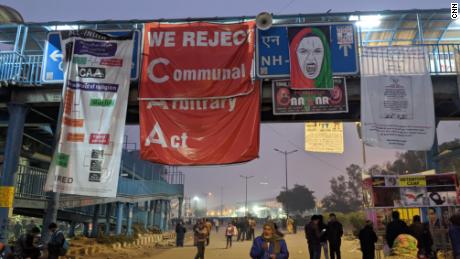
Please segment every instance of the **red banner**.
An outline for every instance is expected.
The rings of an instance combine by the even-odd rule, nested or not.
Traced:
[[[208,98],[219,98],[239,96],[249,94],[254,88],[255,84],[251,79],[251,73],[254,51],[254,22],[247,22],[235,24],[214,24],[201,22],[174,24],[151,23],[145,25],[144,36],[143,71],[141,80],[140,95],[141,100],[152,99]]]
[[[259,145],[260,110],[259,100],[260,94],[259,87],[255,87],[251,94],[239,97],[221,99],[181,100],[162,100],[140,101],[140,124],[141,158],[147,160],[158,163],[174,165],[210,165],[235,163],[248,161],[258,157]]]

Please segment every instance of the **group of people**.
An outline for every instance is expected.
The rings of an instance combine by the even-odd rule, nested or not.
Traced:
[[[414,215],[412,224],[409,227],[405,222],[400,219],[400,215],[398,211],[394,211],[392,214],[392,221],[387,224],[386,229],[385,240],[390,250],[390,254],[393,256],[404,256],[408,258],[436,258],[435,249],[433,249],[433,237],[430,228],[430,224],[426,223],[422,223],[419,215]],[[378,240],[377,236],[370,221],[366,221],[366,226],[359,232],[359,238],[363,255],[363,259],[375,259],[375,244]],[[454,259],[460,259],[460,214],[455,214],[450,218],[449,235],[451,242]]]
[[[61,256],[64,256],[67,252],[68,248],[68,244],[66,240],[63,232],[59,230],[56,223],[51,223],[48,227],[49,232],[50,236],[49,240],[45,242],[46,245],[40,242],[40,236],[41,230],[37,226],[33,226],[29,229],[27,227],[26,233],[19,235],[14,245],[10,251],[6,251],[5,252],[6,248],[3,244],[0,248],[0,258],[11,259],[37,259],[41,257],[43,250],[47,250],[48,259],[57,259]]]
[[[308,249],[311,259],[320,259],[321,257],[322,249],[324,252],[325,258],[340,259],[341,257],[340,249],[341,243],[341,239],[343,235],[343,228],[342,224],[338,221],[336,216],[334,213],[330,213],[328,223],[324,223],[323,215],[313,215],[309,223],[305,225],[305,236],[307,240],[308,245]]]
[[[419,215],[413,216],[413,223],[409,226],[400,219],[399,212],[395,211],[392,214],[392,221],[387,224],[385,240],[391,252],[390,256],[405,256],[405,258],[436,258],[433,248],[433,239],[428,223],[422,223]],[[254,240],[250,252],[250,257],[254,259],[289,259],[289,253],[284,234],[280,232],[276,223],[269,220],[263,226],[262,234],[254,239],[256,223],[254,219],[241,218],[229,222],[224,231],[227,242],[226,248],[231,248],[234,236],[240,241],[247,240]],[[344,231],[342,225],[338,220],[335,214],[331,212],[326,223],[321,215],[315,215],[311,216],[310,222],[305,225],[305,236],[307,240],[309,254],[311,259],[320,259],[323,252],[326,259],[341,259],[341,242]],[[217,233],[219,230],[218,225],[208,220],[204,219],[198,221],[193,227],[194,239],[197,250],[196,259],[204,259],[205,248],[209,243],[213,224]],[[363,259],[375,259],[375,246],[378,240],[378,236],[374,230],[373,223],[368,220],[365,225],[358,233]],[[453,250],[454,259],[460,259],[460,213],[450,217],[449,234]],[[183,246],[183,238],[187,229],[179,222],[175,229],[178,234],[178,246]],[[240,235],[241,231],[246,233]]]

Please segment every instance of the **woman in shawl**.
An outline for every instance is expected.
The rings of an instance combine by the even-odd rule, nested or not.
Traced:
[[[406,234],[400,234],[394,241],[390,256],[389,256],[385,258],[392,259],[417,259],[418,257],[418,249],[417,247],[418,243],[416,238],[410,235]]]
[[[251,258],[256,259],[289,259],[289,254],[285,240],[278,234],[277,234],[275,226],[273,222],[266,222],[263,227],[263,231],[262,235],[256,238],[253,243],[250,253]]]
[[[316,28],[304,28],[296,33],[289,45],[291,78],[291,88],[296,90],[317,89],[333,89],[333,83],[331,63],[331,56],[328,42],[326,37],[320,29]]]

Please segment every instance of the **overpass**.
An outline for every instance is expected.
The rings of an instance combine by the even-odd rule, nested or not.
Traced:
[[[12,126],[13,117],[24,119],[15,126],[24,135],[19,152],[21,157],[16,175],[17,187],[16,194],[15,211],[22,214],[42,215],[46,197],[42,190],[44,179],[53,151],[53,143],[61,99],[62,81],[52,79],[53,75],[44,73],[44,59],[57,59],[56,53],[46,53],[45,48],[49,33],[61,30],[76,29],[91,29],[103,31],[143,30],[143,23],[155,20],[140,20],[116,21],[88,21],[8,24],[0,25],[0,149],[5,157],[11,150],[5,149],[5,140],[14,137],[7,135],[7,128]],[[274,24],[336,23],[353,22],[357,30],[358,54],[363,46],[423,45],[427,48],[434,91],[436,120],[457,120],[460,116],[459,81],[458,75],[460,68],[460,23],[450,19],[450,9],[438,9],[436,10],[412,10],[369,12],[331,13],[284,15],[274,17]],[[123,215],[125,205],[128,209],[128,216],[135,210],[144,212],[147,225],[164,221],[158,221],[158,212],[168,211],[168,200],[173,197],[183,197],[183,177],[179,175],[161,173],[164,168],[152,165],[150,170],[140,171],[136,165],[143,162],[132,152],[124,151],[121,174],[117,198],[107,199],[88,197],[62,196],[59,206],[61,219],[83,221],[92,220],[104,212],[109,222],[113,215]],[[262,79],[262,122],[340,121],[360,121],[360,73],[346,74],[349,112],[337,114],[291,115],[274,115],[271,79]],[[131,81],[126,123],[135,125],[139,124],[138,94],[139,76]],[[215,17],[213,18],[179,19],[163,19],[154,21],[171,22],[211,21],[216,22],[235,22],[254,17]],[[373,18],[371,26],[363,26],[363,17]],[[163,177],[177,177],[182,180],[170,182]],[[119,216],[117,230],[122,228],[120,221],[124,218]],[[138,34],[142,43],[142,33]],[[78,214],[74,208],[80,208]]]

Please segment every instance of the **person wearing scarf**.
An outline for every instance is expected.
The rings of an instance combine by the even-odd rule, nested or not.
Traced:
[[[318,89],[332,89],[334,85],[333,84],[331,61],[331,57],[328,40],[322,31],[317,28],[304,28],[296,33],[290,42],[289,49],[290,59],[291,89],[299,90]]]
[[[262,235],[256,238],[253,242],[252,247],[250,251],[250,257],[253,259],[289,259],[289,254],[288,249],[285,240],[277,232],[275,226],[273,222],[266,222],[263,227],[263,231]]]

